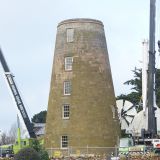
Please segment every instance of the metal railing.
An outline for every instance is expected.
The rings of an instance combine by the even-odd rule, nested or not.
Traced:
[[[160,153],[160,149],[157,150],[158,152],[152,147],[144,147],[137,148],[132,147],[127,150],[127,148],[121,148],[121,149],[117,147],[88,147],[90,146],[82,147],[75,147],[71,146],[65,149],[57,148],[48,148],[46,149],[48,153],[51,160],[95,160],[148,160],[160,160]],[[0,157],[9,157],[13,154],[12,150],[1,148],[0,149]]]
[[[49,156],[54,158],[71,157],[95,157],[104,158],[114,156],[116,156],[114,157],[118,156],[118,148],[116,147],[88,147],[90,146],[82,147],[73,147],[71,146],[65,149],[57,148],[49,148],[45,149],[48,151]]]
[[[88,147],[90,146],[82,147],[73,147],[71,146],[65,149],[57,148],[49,148],[45,149],[48,151],[50,157],[54,159],[58,159],[57,158],[64,160],[63,159],[69,158],[76,159],[80,159],[101,160],[123,160],[143,159],[145,160],[149,158],[154,160],[156,157],[156,160],[160,160],[160,149],[158,153],[155,152],[155,148],[154,150],[153,147],[129,148],[131,149],[120,151],[121,150],[117,147]]]

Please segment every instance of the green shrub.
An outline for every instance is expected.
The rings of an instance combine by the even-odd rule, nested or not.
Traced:
[[[40,153],[39,151],[40,159],[41,160],[49,160],[49,156],[47,151],[43,149],[41,149]]]
[[[38,153],[40,157],[40,160],[49,160],[49,156],[47,151],[44,151],[46,150],[42,147],[37,139],[34,139],[32,142],[31,148],[35,149]]]
[[[40,144],[38,140],[37,139],[33,139],[32,142],[31,148],[35,149],[37,152],[41,151],[41,149],[42,149]]]
[[[39,155],[37,151],[36,151],[32,148],[25,148],[21,149],[16,155],[15,153],[14,160],[41,160]]]

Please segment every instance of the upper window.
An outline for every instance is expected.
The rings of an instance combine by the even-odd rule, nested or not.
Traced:
[[[61,148],[67,148],[68,146],[68,136],[64,135],[66,136],[62,136],[61,139]]]
[[[63,119],[69,119],[70,111],[70,106],[67,104],[66,103],[63,107]]]
[[[66,57],[65,60],[65,70],[67,71],[72,70],[73,57]]]
[[[72,28],[68,28],[67,31],[67,42],[73,42],[74,38],[74,29]]]
[[[71,95],[71,81],[65,81],[64,84],[64,95]]]
[[[116,113],[116,111],[114,106],[111,107],[113,115],[113,119],[117,118],[116,117],[115,111]]]

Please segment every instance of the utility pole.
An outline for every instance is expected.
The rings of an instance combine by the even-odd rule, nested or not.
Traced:
[[[150,21],[149,38],[149,57],[148,74],[148,95],[147,93],[148,101],[147,105],[148,107],[148,131],[150,134],[152,139],[153,138],[156,136],[157,132],[157,127],[155,114],[154,99],[154,84],[155,66],[155,22],[156,4],[156,0],[150,0]]]

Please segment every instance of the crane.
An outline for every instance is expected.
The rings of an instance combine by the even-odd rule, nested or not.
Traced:
[[[4,72],[7,83],[12,94],[17,107],[23,119],[25,125],[28,131],[30,138],[36,138],[36,136],[33,130],[33,127],[30,121],[29,117],[27,113],[23,102],[17,87],[15,81],[14,82],[14,77],[12,73],[11,73],[9,68],[7,64],[1,49],[0,47],[0,59]]]
[[[156,0],[150,0],[150,20],[149,37],[149,56],[148,73],[148,92],[147,96],[148,100],[147,107],[148,105],[148,131],[153,139],[154,136],[155,138],[157,134],[156,118],[155,115],[154,98],[154,84],[155,66],[155,23],[156,5]]]

